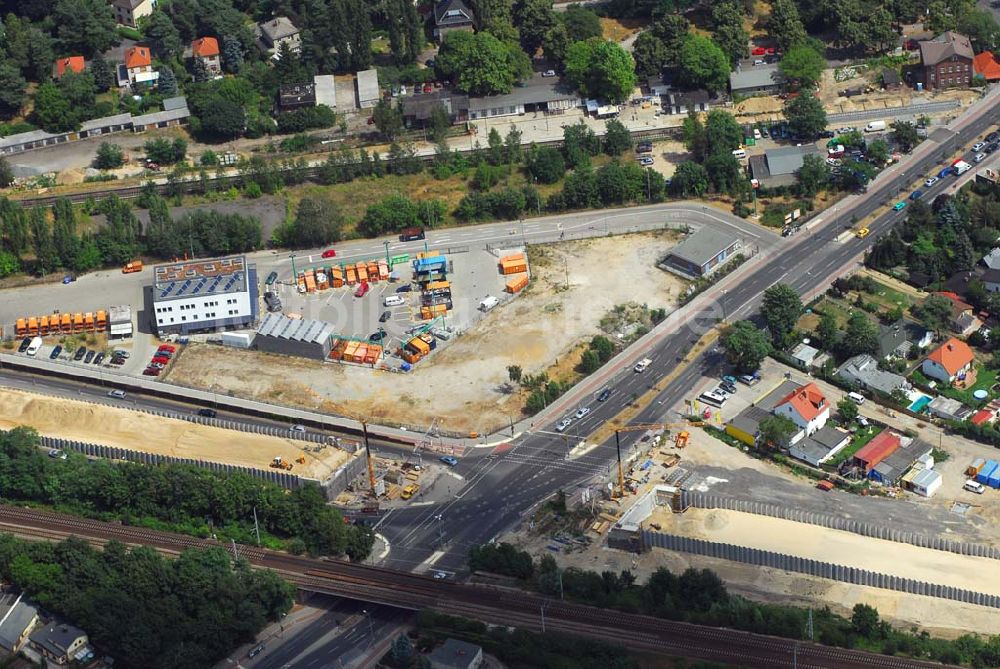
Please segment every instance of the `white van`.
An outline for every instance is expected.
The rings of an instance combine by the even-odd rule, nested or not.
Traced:
[[[479,309],[484,312],[486,312],[490,310],[499,304],[499,299],[494,296],[488,296],[482,300],[479,306]]]
[[[981,484],[975,480],[969,479],[965,483],[962,487],[966,490],[978,494],[983,494],[985,491],[985,487]]]
[[[400,306],[405,304],[405,300],[402,296],[398,295],[391,295],[384,298],[383,302],[386,307]]]
[[[27,347],[26,354],[29,356],[35,356],[41,348],[43,341],[41,337],[34,337],[31,341],[28,348]]]
[[[720,408],[724,405],[728,398],[726,395],[713,390],[702,393],[697,399],[706,404]]]
[[[865,132],[873,132],[884,131],[887,126],[885,121],[872,121],[867,124],[864,129]]]
[[[847,396],[850,400],[859,406],[863,405],[867,399],[860,394],[855,392],[850,392]]]
[[[739,160],[745,159],[747,157],[747,153],[744,149],[740,148],[732,151],[732,155]]]

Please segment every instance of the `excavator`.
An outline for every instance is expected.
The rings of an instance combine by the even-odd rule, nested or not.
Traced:
[[[274,457],[269,466],[273,468],[277,468],[285,470],[290,470],[293,468],[293,464],[289,462],[280,456]]]
[[[627,432],[641,432],[649,430],[693,427],[703,425],[703,421],[691,421],[682,423],[648,423],[629,425],[615,430],[618,467],[617,497],[625,497],[625,488],[624,473],[621,455],[620,440],[620,433]],[[686,447],[690,438],[690,433],[686,430],[682,430],[676,435],[674,443],[676,448],[681,449]]]

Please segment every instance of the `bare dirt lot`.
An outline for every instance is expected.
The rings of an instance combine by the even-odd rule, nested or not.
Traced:
[[[485,433],[519,417],[523,398],[509,386],[507,365],[518,364],[526,374],[537,373],[558,362],[581,341],[599,333],[599,321],[618,304],[643,301],[651,308],[673,309],[685,283],[654,266],[677,241],[675,233],[664,232],[566,242],[532,249],[532,282],[516,300],[496,308],[473,329],[417,364],[411,374],[396,374],[346,365],[325,364],[308,360],[192,344],[177,361],[167,377],[168,381],[207,388],[210,379],[213,390],[279,403],[307,407],[341,415],[426,428],[435,418],[442,430]]]
[[[5,390],[0,395],[0,428],[7,429],[22,425],[33,427],[41,434],[176,457],[198,459],[265,469],[274,457],[280,456],[291,462],[302,454],[306,457],[306,464],[294,463],[292,472],[308,478],[324,479],[350,458],[349,454],[335,448],[325,448],[318,452],[303,451],[301,447],[314,445],[289,439],[235,432],[176,419],[162,418],[131,410],[44,396],[13,390]]]

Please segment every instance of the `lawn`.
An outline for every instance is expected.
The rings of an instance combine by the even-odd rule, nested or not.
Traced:
[[[853,310],[853,309],[841,302],[825,296],[822,300],[813,307],[813,312],[817,315],[812,318],[818,324],[818,315],[822,313],[832,313],[838,324],[841,328],[845,327]],[[810,314],[805,315],[810,317]]]
[[[876,281],[878,288],[875,294],[866,292],[865,294],[870,300],[890,311],[899,305],[905,311],[917,301],[914,298],[896,289]]]
[[[960,401],[967,406],[974,408],[983,406],[997,395],[991,389],[997,382],[997,370],[980,364],[976,362],[977,380],[973,387],[960,389],[938,381],[934,389],[938,394]],[[913,381],[925,385],[929,385],[930,381],[918,368],[912,375]],[[982,401],[975,399],[973,393],[977,390],[986,390],[988,394],[987,399]]]
[[[855,453],[868,443],[880,432],[879,428],[873,425],[861,428],[854,434],[849,444],[824,465],[836,469],[843,462],[854,456]]]

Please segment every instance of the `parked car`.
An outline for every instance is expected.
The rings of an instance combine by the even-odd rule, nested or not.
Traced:
[[[735,384],[723,381],[720,385],[721,388],[731,395],[737,393],[737,388]]]
[[[391,319],[392,315],[393,314],[389,311],[384,311],[380,316],[378,321],[384,323]]]
[[[364,297],[370,290],[370,286],[367,281],[362,281],[359,285],[354,294],[355,297],[360,298]]]
[[[652,166],[654,163],[654,159],[650,157],[644,157],[639,159],[639,161],[640,165],[645,166]]]
[[[18,353],[23,353],[27,350],[30,345],[31,341],[30,337],[23,339],[20,344],[18,348]]]
[[[152,358],[151,363],[158,364],[164,366],[170,363],[170,359],[165,357],[159,356],[155,356],[157,357]]]
[[[977,163],[981,162],[986,158],[986,154],[984,153],[979,153],[974,156],[974,161]]]
[[[910,194],[909,199],[912,200],[916,200],[920,198],[923,194],[923,191],[919,190],[916,190]]]
[[[925,180],[924,185],[924,186],[929,188],[939,181],[939,177],[935,177],[933,176]]]
[[[546,77],[547,78],[551,77],[555,77],[557,73],[556,72],[555,70],[550,69],[543,72],[542,73],[542,77]]]
[[[836,136],[836,134],[832,131],[826,130],[822,130],[824,131],[821,131],[819,136],[822,138],[832,138]]]
[[[264,644],[259,644],[249,650],[247,654],[249,658],[254,658],[262,652],[264,648]]]
[[[73,282],[77,279],[72,275],[67,275],[63,277],[62,282],[65,285]]]
[[[987,142],[980,141],[980,142],[975,143],[972,147],[972,151],[976,151],[977,152],[984,148],[987,144]]]
[[[59,459],[66,460],[67,456],[65,452],[59,449],[51,449],[47,452],[49,457],[55,459]]]
[[[378,331],[372,334],[368,338],[370,342],[375,343],[380,343],[386,336],[385,330],[380,328]]]
[[[126,350],[121,349],[117,349],[112,352],[115,357],[120,357],[127,360],[130,356],[130,352]]]
[[[455,466],[458,464],[458,460],[452,456],[444,455],[439,458],[440,461],[447,465],[451,466]]]
[[[101,365],[105,358],[105,354],[103,352],[99,352],[95,357],[94,361],[93,361],[95,365]]]
[[[80,347],[76,349],[73,357],[74,361],[80,361],[85,356],[88,351],[85,347]]]
[[[62,346],[56,345],[50,354],[50,359],[55,359],[59,357],[63,350]]]
[[[197,411],[198,415],[203,417],[212,418],[216,418],[217,414],[216,410],[207,408],[204,408]]]
[[[161,370],[155,367],[149,366],[143,370],[142,374],[146,376],[159,376]]]
[[[1000,133],[993,131],[988,134],[984,139],[988,142],[994,142],[1000,139]]]
[[[729,384],[734,385],[737,383],[737,378],[731,375],[726,375],[721,377],[722,381]]]
[[[906,201],[898,201],[893,207],[894,211],[900,211],[904,209],[906,205]]]
[[[167,344],[163,344],[158,347],[158,350],[167,351],[173,353],[177,350],[176,346],[171,345]]]
[[[325,259],[327,258],[331,258],[336,257],[336,251],[333,249],[328,249],[324,251],[323,252],[321,257]]]
[[[748,386],[752,386],[760,382],[760,377],[754,373],[753,375],[742,375],[738,377],[738,381]]]
[[[953,168],[949,166],[943,169],[938,173],[938,177],[941,178],[945,178],[951,174],[952,174],[953,170]]]
[[[160,370],[162,370],[166,366],[165,364],[160,362],[153,361],[149,363],[148,367],[150,368],[154,368]]]
[[[84,358],[84,364],[90,364],[94,358],[96,352],[92,350],[88,350]]]

